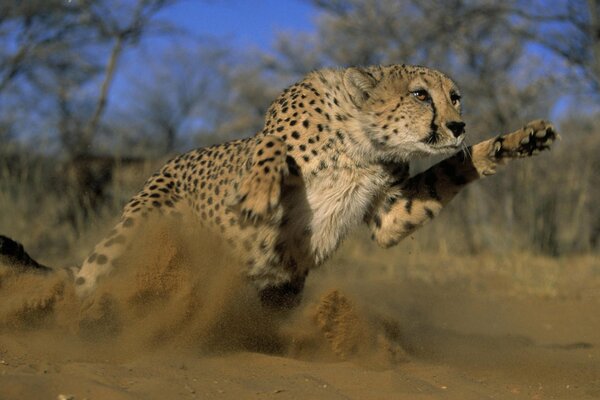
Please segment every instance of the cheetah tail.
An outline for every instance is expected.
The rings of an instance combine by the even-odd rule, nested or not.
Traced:
[[[0,235],[0,264],[2,264],[20,269],[24,272],[28,270],[32,272],[41,272],[46,273],[52,271],[52,268],[41,264],[36,261],[29,256],[24,249],[23,245],[5,236]]]

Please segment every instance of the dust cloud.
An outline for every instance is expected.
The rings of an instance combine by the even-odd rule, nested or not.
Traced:
[[[255,289],[244,279],[243,268],[229,249],[204,232],[163,223],[149,225],[121,259],[113,275],[103,280],[92,297],[80,301],[73,291],[72,280],[64,270],[45,275],[0,264],[0,398],[37,399],[72,393],[75,399],[252,398],[324,398],[331,399],[420,398],[424,399],[539,398],[591,399],[600,396],[600,322],[596,281],[589,277],[560,296],[505,295],[505,275],[490,273],[490,267],[469,271],[469,285],[457,278],[463,266],[452,267],[444,261],[434,269],[437,276],[447,270],[448,279],[435,282],[413,278],[391,279],[372,265],[325,268],[310,275],[301,305],[293,311],[273,312],[262,307]],[[587,278],[596,270],[596,259],[576,268]],[[459,261],[473,268],[484,260]]]
[[[332,360],[361,359],[386,363],[400,361],[406,356],[400,345],[386,336],[385,328],[338,288],[322,286],[320,292],[313,291],[297,310],[285,312],[270,311],[262,307],[255,289],[243,277],[243,270],[233,254],[211,234],[197,230],[183,229],[163,222],[149,225],[130,250],[119,259],[117,267],[109,278],[103,280],[93,295],[81,301],[75,295],[70,277],[63,269],[47,274],[21,271],[7,266],[0,267],[0,295],[4,300],[0,305],[0,332],[31,335],[30,345],[43,352],[46,343],[52,343],[52,353],[58,353],[61,342],[66,348],[62,352],[70,357],[109,358],[121,361],[145,354],[175,349],[203,354],[216,354],[235,351],[249,351],[306,359]]]

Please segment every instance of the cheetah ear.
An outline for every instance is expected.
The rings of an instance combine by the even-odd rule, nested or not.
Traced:
[[[362,68],[349,68],[344,72],[343,81],[345,87],[354,103],[357,107],[361,107],[370,97],[372,91],[377,84],[377,82],[373,75]]]

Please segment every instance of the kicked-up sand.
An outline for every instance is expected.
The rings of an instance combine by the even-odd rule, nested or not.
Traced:
[[[91,299],[78,300],[65,273],[59,271],[51,275],[24,273],[8,265],[0,266],[0,399],[375,399],[600,399],[600,267],[592,256],[556,261],[535,259],[520,261],[525,266],[531,264],[530,282],[508,268],[508,274],[494,257],[422,257],[430,267],[395,273],[368,263],[382,252],[356,258],[351,267],[338,260],[309,277],[301,306],[291,312],[271,312],[262,308],[253,288],[243,280],[234,258],[223,247],[195,232],[175,233],[168,228],[150,230],[121,261],[119,271],[104,281]],[[543,283],[549,273],[565,285]]]

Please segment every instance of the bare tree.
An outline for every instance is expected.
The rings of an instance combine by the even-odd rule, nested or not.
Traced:
[[[565,0],[553,2],[552,7],[548,7],[547,3],[536,0],[522,0],[511,6],[501,6],[504,12],[513,17],[512,29],[521,38],[537,45],[550,52],[563,62],[564,73],[568,73],[568,80],[572,87],[576,86],[583,87],[596,96],[600,96],[600,0]]]
[[[97,130],[101,118],[106,108],[109,90],[114,78],[119,60],[126,46],[138,44],[143,35],[152,29],[152,18],[162,9],[169,5],[173,4],[178,0],[136,0],[127,12],[123,12],[123,7],[115,7],[112,1],[81,0],[84,5],[82,18],[85,22],[98,31],[99,39],[111,43],[108,59],[105,65],[99,92],[92,114],[83,129],[80,142],[80,152],[90,147]],[[114,11],[118,9],[118,13]]]
[[[9,45],[0,48],[0,94],[4,100],[31,103],[26,97],[41,98],[46,102],[53,98],[53,112],[47,112],[44,116],[57,133],[61,144],[66,152],[72,156],[89,152],[106,107],[109,91],[115,75],[120,57],[127,46],[136,45],[142,37],[154,32],[164,32],[164,26],[156,23],[154,18],[160,10],[178,0],[130,0],[126,2],[111,0],[92,1],[80,0],[69,2],[58,0],[34,0],[23,2],[5,2],[0,5],[0,38]]]
[[[189,47],[174,46],[159,51],[159,57],[154,51],[153,57],[144,63],[145,73],[143,79],[131,75],[132,95],[120,112],[128,119],[115,122],[133,127],[133,131],[149,140],[155,150],[150,153],[171,153],[193,138],[200,131],[215,131],[214,121],[228,94],[226,71],[230,58],[228,50],[220,44],[208,43],[205,39],[200,46],[197,42]]]
[[[4,91],[10,83],[21,77],[30,80],[34,80],[42,73],[44,68],[54,65],[57,60],[55,56],[57,52],[64,56],[66,49],[74,46],[76,40],[85,40],[89,37],[81,27],[78,19],[79,7],[60,0],[35,0],[23,2],[3,2],[0,6],[0,37],[7,45],[0,48],[0,92]],[[72,64],[85,61],[74,57],[68,57]]]

